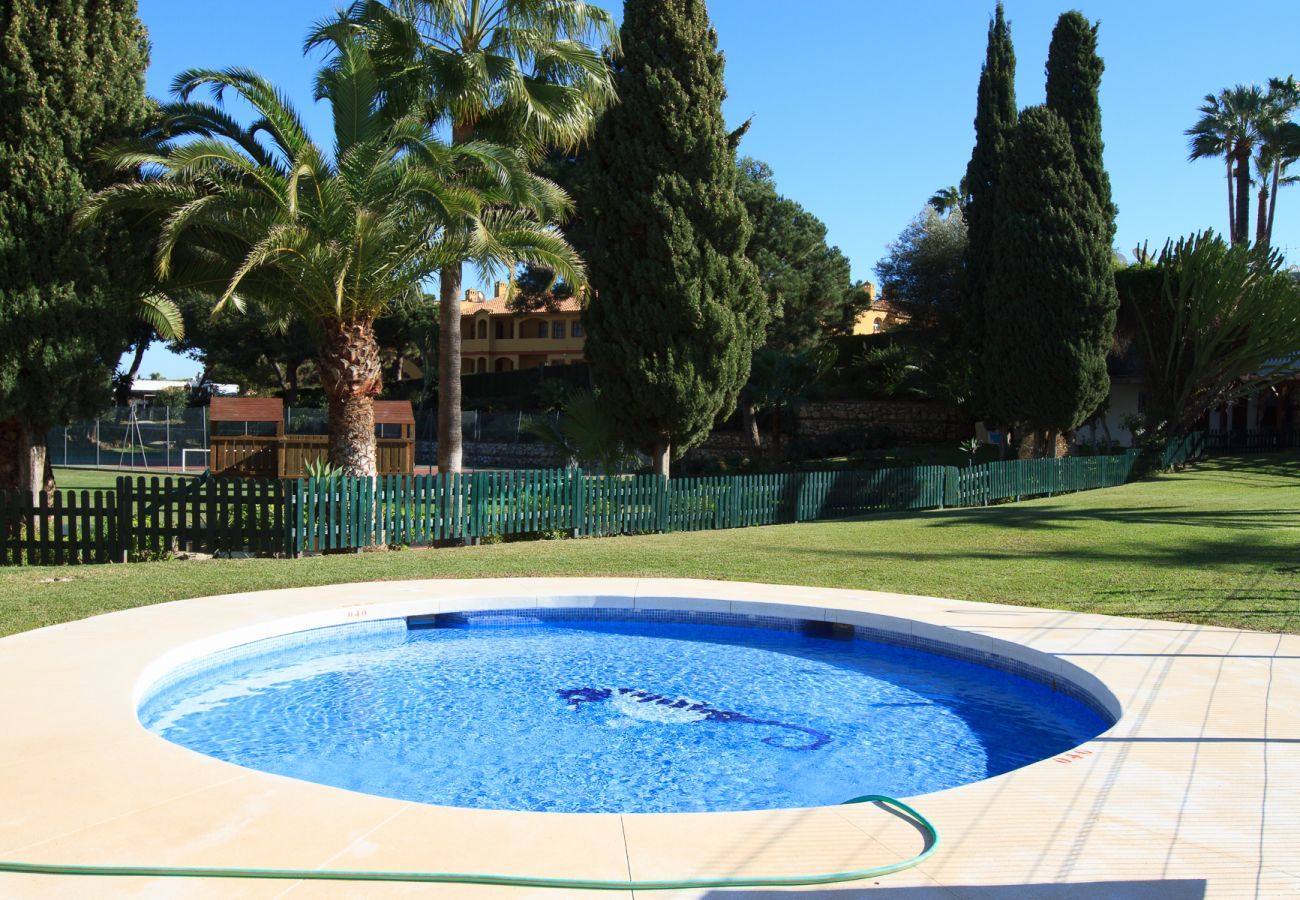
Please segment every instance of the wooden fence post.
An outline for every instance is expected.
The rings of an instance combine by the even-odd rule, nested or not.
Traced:
[[[131,479],[125,476],[119,476],[116,481],[117,509],[117,531],[111,552],[116,562],[127,562],[133,540],[132,518],[133,514],[133,501]]]
[[[585,489],[584,477],[581,469],[570,468],[566,470],[568,474],[569,510],[570,514],[569,525],[571,537],[578,538],[584,534],[585,514]]]

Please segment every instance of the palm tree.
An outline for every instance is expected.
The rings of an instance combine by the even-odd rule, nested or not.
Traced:
[[[85,221],[111,209],[142,210],[161,222],[155,263],[160,282],[201,293],[215,300],[214,312],[254,302],[275,320],[307,320],[318,334],[320,376],[328,401],[330,463],[346,473],[367,476],[375,474],[373,400],[383,386],[373,322],[395,302],[418,296],[426,279],[450,261],[468,259],[485,266],[536,263],[581,281],[582,265],[565,240],[545,224],[568,207],[568,198],[553,184],[530,174],[520,152],[481,140],[451,147],[441,142],[412,105],[402,110],[384,88],[367,45],[353,35],[339,34],[331,60],[316,77],[316,96],[333,110],[333,154],[313,142],[285,96],[256,74],[240,68],[183,72],[173,85],[178,100],[164,108],[164,124],[153,140],[106,154],[119,169],[143,172],[137,179],[94,194],[80,214]],[[222,106],[227,90],[249,104],[258,118],[252,126],[242,126]],[[213,89],[214,105],[191,100],[192,92],[205,85]]]
[[[961,202],[961,192],[957,186],[950,186],[939,189],[931,196],[926,203],[940,215],[945,215],[951,210],[960,208]]]
[[[338,18],[320,23],[306,41],[309,49],[319,45],[343,21],[366,31],[388,82],[401,96],[422,95],[429,122],[449,127],[452,144],[458,146],[484,136],[524,150],[533,161],[553,147],[576,148],[589,134],[599,113],[616,98],[605,53],[618,53],[618,31],[608,11],[578,0],[358,0]],[[461,470],[461,359],[460,304],[464,260],[450,260],[440,269],[439,342],[438,464],[441,471]]]
[[[1257,175],[1260,181],[1259,204],[1257,215],[1256,244],[1262,247],[1270,246],[1278,192],[1280,188],[1300,181],[1297,177],[1286,175],[1288,168],[1300,158],[1300,125],[1290,120],[1300,108],[1300,85],[1293,76],[1285,79],[1270,79],[1262,131],[1263,140],[1259,144],[1255,159]]]
[[[587,390],[580,390],[568,395],[559,418],[554,420],[548,416],[531,418],[523,425],[526,432],[551,448],[566,465],[575,465],[585,470],[605,475],[621,474],[640,465],[636,452],[624,440],[599,395]]]
[[[1257,85],[1239,85],[1222,91],[1218,95],[1207,95],[1199,110],[1201,117],[1194,126],[1185,132],[1190,138],[1190,160],[1222,156],[1227,170],[1229,206],[1229,233],[1234,244],[1244,244],[1248,242],[1251,159],[1255,149],[1262,139],[1261,125],[1266,119],[1268,106],[1264,92]]]

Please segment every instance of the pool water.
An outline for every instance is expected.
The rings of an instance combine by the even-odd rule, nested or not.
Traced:
[[[945,656],[863,640],[786,630],[666,621],[541,620],[524,617],[466,615],[452,627],[393,629],[343,643],[306,644],[236,660],[175,682],[148,699],[140,711],[144,726],[178,745],[249,768],[382,796],[453,806],[563,812],[667,812],[762,809],[833,804],[870,792],[905,798],[983,779],[1059,754],[1104,731],[1110,723],[1090,707],[1035,681]]]

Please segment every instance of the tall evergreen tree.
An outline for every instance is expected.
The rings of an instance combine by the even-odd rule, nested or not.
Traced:
[[[999,216],[993,234],[989,274],[998,291],[998,307],[986,310],[984,376],[990,410],[1002,421],[1022,423],[1039,434],[1038,445],[1054,455],[1058,434],[1076,428],[1097,408],[1109,391],[1106,357],[1114,334],[1117,305],[1109,249],[1096,237],[1096,224],[1102,213],[1076,162],[1066,121],[1043,105],[1024,110],[1007,149],[997,187]]]
[[[965,294],[967,306],[965,336],[966,355],[972,362],[975,383],[970,386],[974,406],[982,409],[985,390],[981,382],[979,359],[987,352],[982,327],[985,305],[998,303],[997,286],[993,283],[987,263],[991,256],[998,213],[996,187],[1008,138],[1017,121],[1015,89],[1015,57],[1009,25],[1005,18],[1003,5],[999,2],[989,26],[985,62],[980,75],[975,122],[976,141],[963,183],[965,193],[964,212],[968,233],[968,247],[965,260]]]
[[[736,161],[721,111],[724,96],[723,63],[703,0],[626,0],[622,29],[623,67],[615,82],[621,102],[603,115],[591,145],[591,170],[586,196],[578,198],[590,222],[589,277],[595,293],[583,316],[588,332],[586,352],[594,378],[619,426],[635,445],[651,451],[656,473],[667,474],[670,460],[703,438],[719,415],[730,413],[748,376],[752,351],[763,342],[767,307],[754,265],[744,256],[751,228],[736,189]]]
[[[109,401],[110,376],[126,345],[152,273],[145,239],[114,219],[72,234],[73,214],[90,191],[105,186],[113,176],[110,168],[95,161],[96,148],[139,131],[150,114],[142,83],[149,52],[134,0],[6,0],[0,20],[0,223],[0,487],[20,486],[33,492],[54,487],[44,440],[49,427],[96,413]]]
[[[1109,178],[1104,166],[1099,89],[1104,63],[1097,53],[1097,27],[1078,11],[1069,11],[1060,16],[1053,32],[1046,68],[1046,105],[1064,120],[1070,132],[1071,144],[1081,173],[1096,199],[1105,227],[1104,240],[1107,247],[1113,245],[1116,209],[1112,199]]]

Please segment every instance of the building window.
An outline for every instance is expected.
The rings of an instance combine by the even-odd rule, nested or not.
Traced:
[[[575,338],[583,337],[583,329],[581,321],[577,320],[573,320],[571,328],[571,335]]]
[[[488,328],[486,319],[480,319],[477,324],[477,338],[480,340],[486,340],[488,336]]]
[[[552,338],[558,340],[565,338],[565,323],[562,321],[556,321],[552,323]]]
[[[507,338],[506,330],[507,322],[501,320],[495,321],[495,339],[500,340]]]
[[[877,319],[873,323],[873,333],[879,333],[881,330],[881,321]]]

